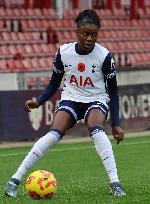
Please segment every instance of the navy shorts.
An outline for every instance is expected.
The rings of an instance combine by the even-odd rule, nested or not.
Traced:
[[[64,111],[68,113],[71,116],[72,120],[72,128],[75,125],[78,120],[84,119],[85,123],[87,123],[88,116],[90,111],[93,109],[98,109],[102,111],[106,117],[107,120],[108,111],[108,107],[107,107],[102,103],[98,101],[96,101],[88,103],[77,102],[68,100],[61,100],[57,108],[55,113],[59,111]]]

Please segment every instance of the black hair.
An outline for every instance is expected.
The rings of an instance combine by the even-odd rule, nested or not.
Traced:
[[[81,11],[76,18],[75,21],[77,25],[78,28],[80,25],[87,24],[94,24],[98,26],[100,29],[100,18],[96,12],[97,11],[95,11],[92,9],[88,9]]]

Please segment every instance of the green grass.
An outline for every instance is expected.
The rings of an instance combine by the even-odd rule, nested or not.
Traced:
[[[140,137],[136,138],[125,139],[120,145],[117,145],[113,139],[112,141],[114,152],[116,158],[119,176],[122,183],[127,194],[127,196],[123,198],[116,198],[109,195],[109,184],[108,179],[100,159],[96,153],[93,142],[89,142],[74,144],[59,144],[45,155],[28,173],[22,182],[19,189],[17,198],[9,198],[4,196],[4,189],[5,185],[8,180],[16,170],[19,165],[30,148],[28,147],[0,149],[0,175],[1,179],[0,186],[0,204],[11,204],[15,203],[22,204],[33,204],[38,203],[43,204],[47,203],[54,204],[150,204],[150,137]],[[27,194],[25,188],[25,180],[31,172],[38,169],[43,169],[53,172],[58,182],[58,193],[50,200],[32,200]]]

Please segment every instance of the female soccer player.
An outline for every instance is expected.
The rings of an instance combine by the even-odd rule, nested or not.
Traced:
[[[77,121],[84,118],[86,124],[90,135],[94,142],[97,153],[101,158],[109,178],[110,182],[110,193],[116,196],[123,196],[125,194],[119,181],[115,160],[111,144],[104,130],[104,126],[110,106],[112,133],[117,142],[118,143],[124,139],[124,132],[119,126],[119,107],[118,92],[114,62],[111,54],[108,50],[97,43],[97,39],[100,26],[100,18],[94,10],[89,9],[80,12],[76,19],[77,29],[77,42],[62,45],[58,50],[53,65],[53,72],[51,80],[46,88],[37,99],[33,99],[26,101],[25,106],[26,111],[31,111],[31,109],[37,108],[51,97],[59,87],[62,79],[64,76],[64,86],[61,95],[61,100],[55,114],[51,129],[47,134],[39,139],[25,158],[16,172],[11,178],[7,184],[5,190],[5,194],[12,197],[16,197],[19,184],[22,178],[31,167],[54,145],[60,140],[68,129],[74,126]]]

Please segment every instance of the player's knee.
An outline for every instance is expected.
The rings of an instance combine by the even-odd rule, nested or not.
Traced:
[[[91,129],[95,129],[93,128],[97,129],[97,126],[99,129],[103,129],[104,127],[104,120],[96,118],[98,119],[96,120],[92,118],[91,120],[91,118],[87,118],[87,120],[85,120],[87,126],[89,130]]]

